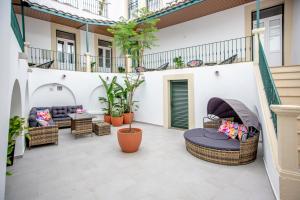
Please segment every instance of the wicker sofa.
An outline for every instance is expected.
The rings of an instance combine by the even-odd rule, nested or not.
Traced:
[[[49,144],[51,143],[58,144],[58,126],[52,121],[48,122],[51,124],[48,126],[39,126],[38,122],[36,120],[36,114],[38,110],[50,109],[48,110],[51,111],[51,107],[36,107],[31,109],[28,121],[29,127],[29,131],[30,139],[28,143],[28,147],[30,148],[33,146],[45,144]]]
[[[82,109],[83,108],[82,105],[77,105],[75,106],[55,106],[51,107],[51,114],[53,118],[53,120],[57,125],[60,128],[70,127],[71,125],[71,118],[67,115],[69,114],[76,113],[77,108],[78,109]]]

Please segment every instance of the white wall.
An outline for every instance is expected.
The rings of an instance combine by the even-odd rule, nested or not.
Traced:
[[[1,112],[0,113],[0,199],[4,199],[5,187],[5,179],[7,178],[5,174],[6,170],[6,163],[7,141],[8,130],[10,114],[15,114],[19,113],[23,118],[25,115],[25,94],[27,78],[27,66],[26,61],[18,59],[18,53],[21,51],[10,25],[11,7],[11,1],[0,1],[0,22],[1,26],[0,37],[0,58],[1,62],[0,85],[1,85],[0,90],[1,101],[0,108]],[[19,82],[20,87],[18,92],[20,93],[21,99],[20,98],[21,105],[13,105],[17,101],[12,101],[13,88],[15,81]],[[23,154],[24,150],[24,138],[20,137],[17,141],[15,152],[15,155],[19,155]],[[11,111],[11,106],[15,107]]]
[[[245,36],[244,27],[244,6],[239,6],[234,8],[199,18],[193,20],[168,27],[160,30],[157,34],[159,40],[156,42],[160,46],[155,47],[146,53],[165,51],[174,49],[179,48],[186,47],[220,41],[224,40],[237,38]]]
[[[299,65],[300,63],[300,26],[300,1],[298,0],[294,0],[293,7],[293,26],[292,24],[293,31],[292,36],[293,34],[292,51],[292,64],[295,65]]]
[[[159,125],[163,125],[163,78],[165,75],[186,73],[192,73],[194,74],[196,127],[202,127],[202,119],[206,114],[206,106],[209,99],[214,96],[226,98],[234,98],[240,100],[246,104],[251,110],[255,111],[256,103],[256,93],[251,63],[241,63],[233,65],[205,67],[190,69],[170,70],[144,73],[145,82],[137,91],[135,99],[139,101],[140,108],[136,113],[136,120]],[[82,104],[88,111],[95,112],[101,112],[102,107],[97,100],[99,96],[104,95],[104,89],[100,81],[98,73],[92,73],[52,70],[52,71],[40,69],[33,69],[33,72],[29,74],[30,84],[29,86],[31,101],[30,107],[46,105],[47,106],[59,104],[60,105],[66,105],[72,102],[72,95],[74,95],[76,104]],[[123,74],[102,74],[103,77],[117,75],[120,83],[122,83]],[[56,84],[60,84],[66,87],[61,91],[56,90]],[[66,102],[56,100],[62,96],[69,100]],[[219,71],[219,76],[215,76],[215,71]],[[62,75],[66,75],[65,79]],[[155,93],[155,98],[152,97]]]
[[[37,19],[25,16],[25,25],[26,41],[29,42],[32,47],[51,50],[51,24],[50,22]],[[18,19],[19,25],[22,26],[21,15],[17,15]]]

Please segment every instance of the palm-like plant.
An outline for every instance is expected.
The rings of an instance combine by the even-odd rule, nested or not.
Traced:
[[[106,97],[99,97],[99,101],[104,104],[106,104],[106,107],[102,110],[105,111],[105,114],[110,115],[111,115],[112,112],[112,108],[115,100],[115,95],[114,90],[117,79],[117,76],[114,76],[109,84],[105,79],[100,76],[99,76],[103,85],[105,89],[106,95]]]

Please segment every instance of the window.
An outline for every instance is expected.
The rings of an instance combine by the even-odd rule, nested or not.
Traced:
[[[60,68],[65,68],[71,70],[75,70],[75,58],[76,60],[75,53],[75,34],[65,32],[57,30],[56,32],[57,42],[57,56],[58,64]]]
[[[138,7],[138,0],[129,0],[128,5],[128,11],[129,19],[134,17],[137,13]]]
[[[112,42],[103,40],[98,40],[98,60],[99,64],[98,66],[103,69],[105,69],[106,72],[111,71],[112,63]]]

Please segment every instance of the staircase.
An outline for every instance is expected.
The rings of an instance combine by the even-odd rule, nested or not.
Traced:
[[[282,104],[291,105],[300,105],[300,65],[296,66],[292,66],[276,67],[272,67],[271,69],[272,75],[280,97]]]
[[[271,67],[271,69],[272,75],[280,97],[281,101],[282,104],[291,105],[300,105],[300,65],[295,66],[274,67]],[[300,116],[296,119],[298,119],[298,133],[300,136]]]

